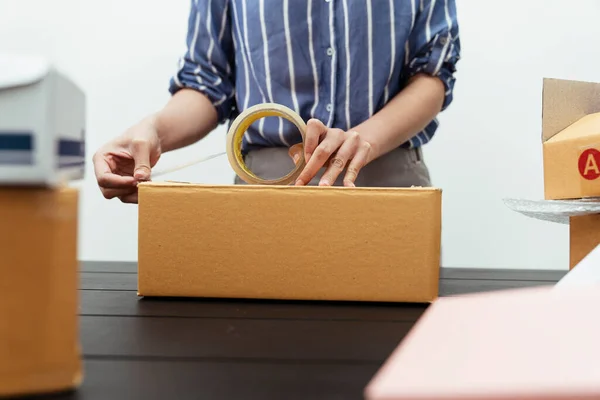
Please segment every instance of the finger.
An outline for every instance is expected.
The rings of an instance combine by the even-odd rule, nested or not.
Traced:
[[[108,163],[104,157],[104,156],[99,153],[95,153],[92,159],[95,173],[97,177],[98,177],[103,174],[112,172]]]
[[[131,194],[136,192],[136,188],[134,187],[135,188],[125,189],[108,189],[102,188],[101,191],[103,195],[106,199],[111,199]]]
[[[135,181],[133,177],[129,176],[121,176],[110,172],[100,175],[97,179],[98,185],[102,188],[107,188],[116,189],[127,188],[131,187],[135,185]]]
[[[319,120],[313,118],[308,121],[307,126],[304,143],[304,154],[306,162],[308,163],[313,153],[317,147],[321,138],[326,135],[328,130],[326,126]]]
[[[146,181],[150,179],[151,173],[151,165],[150,160],[151,146],[149,141],[145,139],[141,138],[139,139],[133,139],[131,143],[131,151],[134,161],[135,166],[133,175],[136,180],[141,181]]]
[[[138,202],[138,192],[136,191],[137,192],[129,194],[127,195],[121,196],[118,198],[122,201],[120,202],[131,204],[137,204]]]
[[[298,144],[291,146],[288,151],[289,156],[290,156],[296,165],[300,162],[300,159],[303,151],[303,147],[302,143],[298,143]]]
[[[317,147],[296,182],[296,185],[300,186],[308,184],[317,173],[327,162],[330,157],[342,144],[345,138],[345,132],[339,129],[329,129],[325,138]]]
[[[352,159],[348,165],[346,175],[345,173],[343,184],[348,187],[355,187],[355,181],[360,171],[364,166],[366,164],[371,151],[371,145],[367,142],[363,142],[360,146],[356,154]]]
[[[98,185],[102,188],[126,188],[131,187],[135,184],[135,180],[130,176],[123,176],[116,174],[112,172],[108,163],[103,156],[95,156],[93,159],[95,174],[97,179]]]
[[[319,183],[319,186],[329,186],[333,184],[346,166],[349,160],[353,158],[359,147],[360,139],[358,132],[352,131],[339,149],[329,161],[329,165],[322,177]]]

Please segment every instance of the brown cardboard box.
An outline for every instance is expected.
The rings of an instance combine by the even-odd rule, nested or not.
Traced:
[[[78,219],[78,191],[73,189],[44,190],[40,189],[18,189],[0,188],[0,396],[39,394],[72,389],[78,386],[82,378],[78,337],[77,311],[78,301],[77,293],[78,285],[77,239]]]
[[[542,128],[545,200],[578,199],[600,196],[600,83],[555,79],[546,78],[543,83]],[[570,258],[569,269],[571,269],[585,257],[600,241],[600,214],[570,217]]]
[[[570,217],[570,264],[569,269],[572,269],[600,243],[600,214],[593,215],[587,215]]]
[[[441,193],[440,189],[422,188],[394,189],[239,185],[219,186],[178,183],[144,183],[139,185],[139,226],[138,291],[141,296],[179,296],[276,299],[429,302],[437,298],[438,290],[441,229]]]
[[[544,79],[543,92],[542,134],[543,146],[545,199],[549,200],[554,199],[570,199],[600,196],[600,84],[576,81],[553,79]]]

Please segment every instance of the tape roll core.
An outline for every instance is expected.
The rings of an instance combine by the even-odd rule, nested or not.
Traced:
[[[231,125],[227,134],[227,154],[231,167],[240,178],[247,183],[251,184],[274,185],[288,185],[296,181],[305,166],[305,162],[303,148],[306,130],[306,124],[298,114],[289,108],[276,103],[265,103],[252,106],[240,113]],[[302,139],[300,159],[293,170],[285,176],[274,179],[263,179],[255,175],[245,164],[241,149],[244,134],[251,125],[258,120],[270,116],[282,117],[292,123],[299,129]]]

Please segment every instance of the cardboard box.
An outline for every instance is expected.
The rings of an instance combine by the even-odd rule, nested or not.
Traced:
[[[0,188],[0,396],[28,395],[73,389],[79,385],[82,379],[82,369],[80,358],[78,323],[78,271],[77,248],[78,213],[78,191],[74,189],[63,189],[47,190],[28,188]]]
[[[505,204],[514,211],[518,212],[528,217],[555,223],[569,225],[569,269],[573,269],[584,257],[600,243],[600,202],[572,200],[568,201],[554,200],[541,200],[537,201],[517,199],[505,199]]]
[[[461,399],[525,400],[556,399],[600,399],[600,369],[597,365],[600,354],[600,319],[596,317],[600,304],[600,286],[596,285],[567,285],[558,290],[553,287],[519,289],[440,298],[431,305],[365,388],[365,398],[369,400],[412,400],[419,399],[438,400]]]
[[[592,210],[594,203],[577,202],[581,200],[592,200],[600,196],[600,83],[545,78],[543,82],[542,107],[542,136],[544,187],[544,197],[548,202],[528,202],[531,204],[511,200],[511,208],[530,217],[562,223],[570,223],[570,254],[569,269],[573,269],[586,255],[600,243],[600,215]],[[556,200],[576,200],[569,202]]]
[[[579,263],[595,248],[600,244],[600,214],[589,215],[575,216],[570,218],[570,225],[569,230],[570,238],[570,260],[569,269],[572,269]]]
[[[544,79],[543,90],[542,134],[543,148],[545,199],[571,199],[600,196],[600,83],[553,79]]]
[[[177,296],[275,299],[416,302],[431,302],[438,294],[441,229],[441,190],[429,188],[352,188],[242,185],[225,186],[148,182],[139,185],[139,224],[138,291],[141,296]]]
[[[82,179],[84,175],[85,153],[85,117],[86,108],[84,94],[73,82],[42,58],[0,54],[0,185],[23,185],[56,187],[69,180]]]

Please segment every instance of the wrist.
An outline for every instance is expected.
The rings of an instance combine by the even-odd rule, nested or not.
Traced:
[[[172,136],[168,134],[169,128],[168,128],[166,119],[161,110],[147,116],[142,122],[144,129],[154,133],[159,144],[161,152],[167,152],[173,150],[178,147],[168,139]]]

